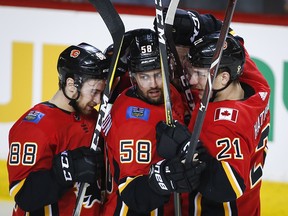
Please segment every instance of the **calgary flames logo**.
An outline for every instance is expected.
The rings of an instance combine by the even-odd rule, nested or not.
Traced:
[[[83,207],[86,208],[91,208],[94,204],[95,202],[100,203],[101,203],[101,193],[98,181],[97,184],[92,184],[88,186],[84,197],[83,203]],[[79,187],[80,187],[80,183],[76,183],[74,186],[74,192],[76,196],[78,195]]]
[[[80,52],[79,50],[75,49],[73,49],[70,53],[70,57],[75,58],[77,58],[79,56]]]

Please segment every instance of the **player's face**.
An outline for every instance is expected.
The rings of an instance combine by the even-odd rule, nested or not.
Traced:
[[[91,79],[84,82],[84,83],[80,91],[80,96],[78,100],[77,101],[77,105],[80,112],[87,115],[90,114],[96,105],[101,103],[101,101],[102,93],[105,87],[105,81],[103,80]]]
[[[176,46],[177,54],[178,52],[179,59],[182,64],[183,68],[184,66],[184,64],[183,63],[189,51],[189,47],[185,46],[178,46],[180,45]]]
[[[159,104],[163,103],[163,99],[162,78],[161,70],[157,69],[153,70],[144,72],[139,72],[133,73],[133,77],[134,77],[137,83],[138,94],[149,102],[153,104]]]
[[[194,89],[194,91],[197,90],[200,99],[202,99],[207,80],[209,73],[209,68],[202,68],[194,67],[189,63],[185,63],[185,71],[187,75],[187,78],[190,84],[193,92]]]

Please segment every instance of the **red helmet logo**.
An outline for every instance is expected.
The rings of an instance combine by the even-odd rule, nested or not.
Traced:
[[[73,49],[70,53],[70,57],[75,58],[77,58],[79,56],[80,52],[79,50]]]

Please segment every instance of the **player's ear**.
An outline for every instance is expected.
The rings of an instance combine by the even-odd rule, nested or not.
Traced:
[[[129,75],[132,86],[134,84],[136,84],[136,81],[135,74],[134,74],[130,71],[129,70]]]
[[[69,96],[73,95],[77,93],[77,87],[75,85],[74,79],[70,77],[68,77],[66,81],[66,92],[68,95]]]
[[[230,75],[229,72],[225,71],[224,71],[219,74],[221,77],[220,76],[221,80],[221,84],[224,86],[226,86],[230,79]]]

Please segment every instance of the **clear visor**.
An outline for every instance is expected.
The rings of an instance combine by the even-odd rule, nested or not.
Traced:
[[[203,79],[207,79],[207,77],[209,73],[209,68],[196,67],[192,66],[188,59],[185,59],[183,62],[184,67],[184,71],[188,81],[192,78]]]
[[[86,81],[83,85],[81,89],[81,93],[84,95],[91,95],[89,96],[94,97],[98,95],[101,95],[104,89],[105,85],[105,80],[93,79],[89,79],[91,80]]]

